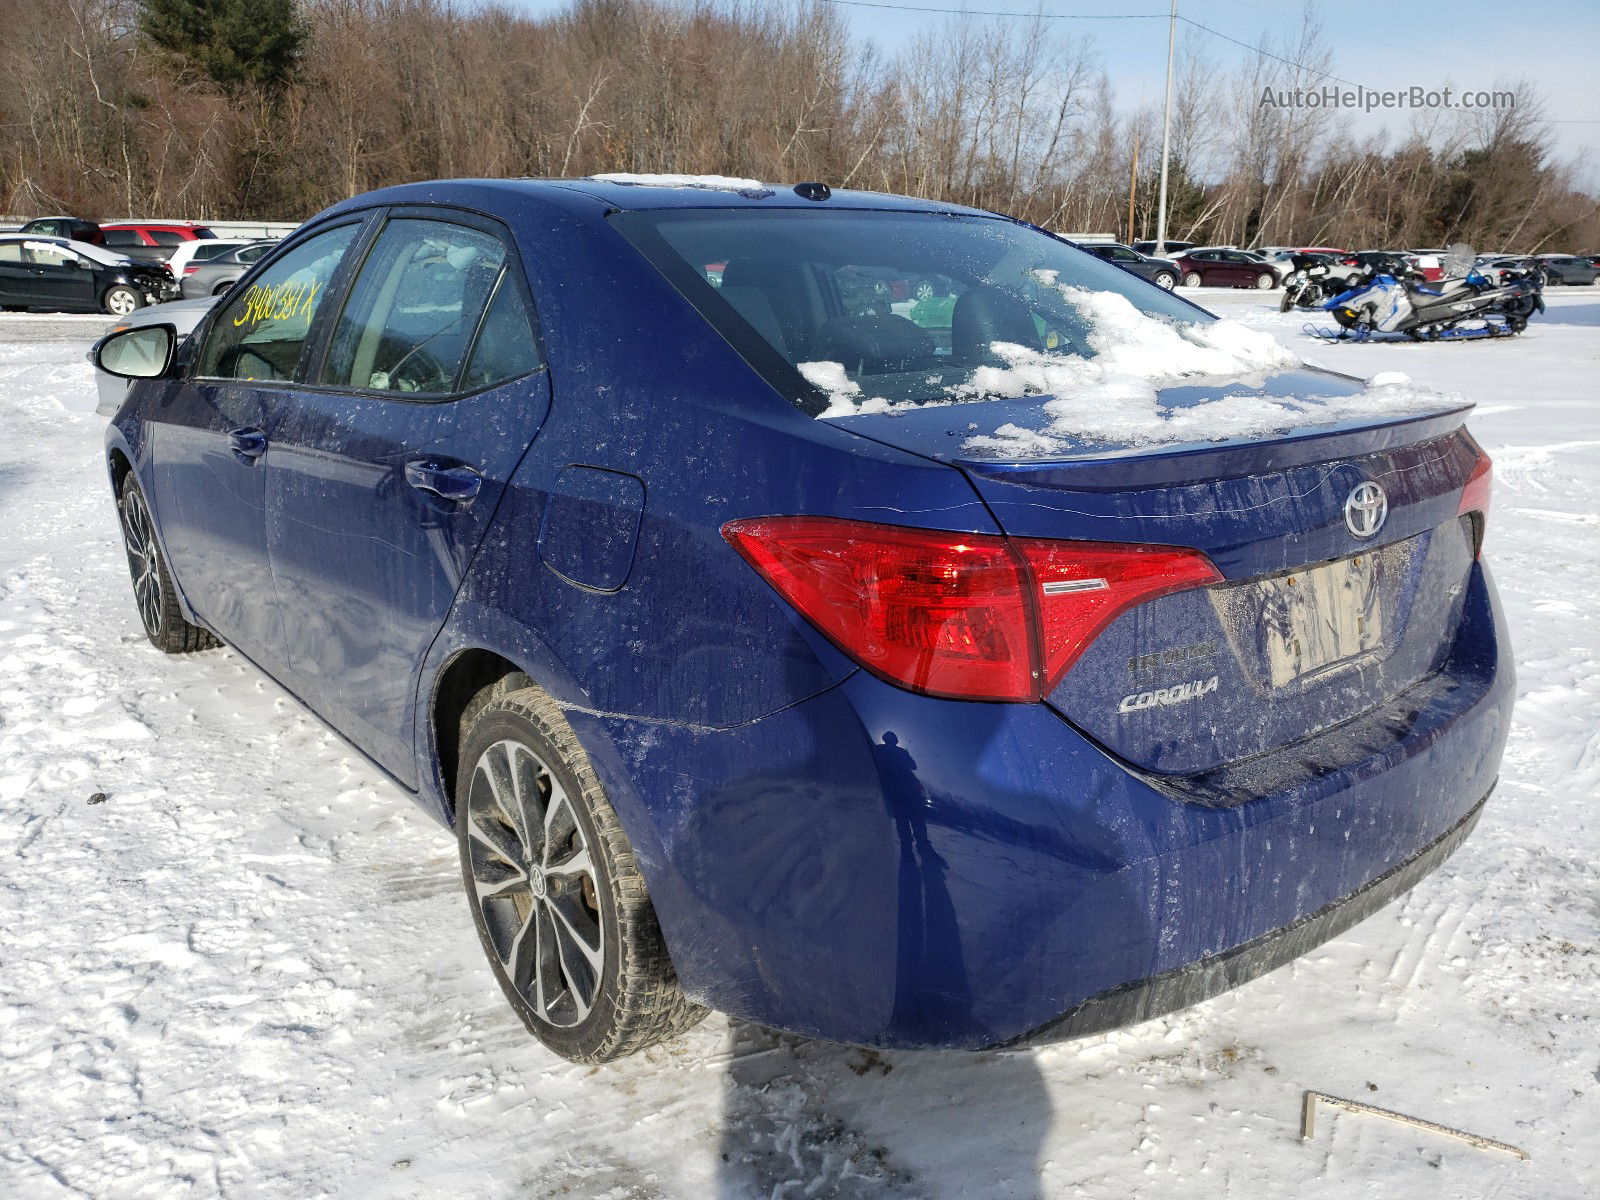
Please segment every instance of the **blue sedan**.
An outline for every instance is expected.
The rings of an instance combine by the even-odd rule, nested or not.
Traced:
[[[135,382],[111,423],[105,447],[139,613],[151,642],[173,654],[227,644],[282,684],[457,834],[465,889],[483,948],[509,1003],[546,1046],[575,1061],[612,1060],[674,1035],[712,1009],[805,1035],[873,1046],[985,1048],[1083,1036],[1194,1003],[1285,963],[1364,918],[1437,867],[1471,831],[1493,786],[1510,722],[1511,662],[1482,544],[1491,470],[1455,405],[1378,411],[1359,381],[1250,350],[1205,311],[1037,229],[990,213],[884,195],[731,180],[423,182],[358,196],[319,214],[259,262],[188,337],[158,323],[108,335],[96,361]]]

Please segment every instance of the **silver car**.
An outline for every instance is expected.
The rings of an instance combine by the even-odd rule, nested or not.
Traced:
[[[181,294],[186,299],[220,296],[231,288],[251,267],[254,263],[276,245],[276,241],[266,240],[241,245],[198,264],[189,264],[193,269],[186,272],[181,281]]]
[[[215,296],[206,296],[200,299],[180,300],[140,308],[122,318],[107,331],[107,335],[133,327],[158,324],[172,324],[179,342],[194,329],[215,304]],[[96,363],[97,412],[104,415],[113,414],[123,401],[131,381],[102,371]],[[92,347],[87,356],[91,362],[97,361]]]

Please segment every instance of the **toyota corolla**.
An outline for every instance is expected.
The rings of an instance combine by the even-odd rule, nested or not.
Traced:
[[[456,833],[471,915],[500,987],[533,1034],[575,1061],[610,1060],[675,1034],[710,1009],[807,1035],[866,1045],[983,1048],[1082,1036],[1186,1006],[1284,963],[1362,919],[1436,868],[1469,834],[1493,786],[1509,724],[1512,668],[1482,547],[1491,473],[1458,400],[1305,367],[1273,343],[1019,221],[923,200],[740,180],[620,177],[612,180],[423,182],[356,197],[319,214],[259,262],[187,338],[158,323],[109,335],[96,351],[102,368],[137,380],[108,429],[107,452],[140,619],[152,643],[174,654],[226,644],[280,682]],[[860,280],[946,280],[935,295]]]

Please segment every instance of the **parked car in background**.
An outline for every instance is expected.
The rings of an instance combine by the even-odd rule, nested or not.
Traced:
[[[1543,273],[1545,285],[1592,285],[1600,276],[1600,270],[1589,260],[1575,256],[1559,254],[1543,254],[1535,256],[1539,268]]]
[[[101,341],[100,366],[139,379],[109,425],[105,448],[140,623],[154,647],[175,654],[231,643],[373,759],[456,836],[469,911],[492,974],[521,1021],[554,1052],[584,1063],[614,1059],[675,1035],[714,1008],[763,1025],[857,1045],[976,1049],[1072,1039],[1186,1006],[1307,953],[1415,885],[1469,836],[1493,788],[1510,725],[1514,660],[1481,549],[1491,470],[1454,397],[1402,415],[1321,407],[1363,394],[1364,382],[1259,351],[1271,372],[1175,379],[1145,421],[1124,411],[1055,438],[1055,403],[1035,381],[1091,378],[1102,344],[1169,362],[1175,323],[1204,344],[1216,318],[1061,240],[988,212],[873,192],[637,186],[599,181],[460,180],[402,185],[339,202],[273,248],[182,344],[162,322]],[[843,305],[842,274],[953,281],[949,323]],[[1158,411],[1246,395],[1285,414],[1278,432],[1218,440],[1213,426],[1168,434]],[[444,919],[418,925],[410,951],[455,937]]]
[[[116,248],[139,246],[164,249],[169,253],[184,242],[200,239],[210,239],[216,236],[206,225],[190,222],[151,222],[129,221],[102,224],[107,245]]]
[[[264,239],[248,238],[212,238],[186,241],[172,250],[170,257],[166,260],[168,268],[179,281],[198,264],[213,260],[230,251],[241,247],[256,244]]]
[[[1427,282],[1436,282],[1444,278],[1446,272],[1444,264],[1449,251],[1441,248],[1430,248],[1402,252],[1409,257],[1416,272],[1421,274]],[[1390,251],[1381,253],[1400,253]]]
[[[1227,249],[1201,249],[1187,252],[1174,260],[1182,273],[1181,281],[1186,287],[1202,286],[1271,289],[1279,283],[1279,274],[1274,265],[1249,252]]]
[[[175,300],[143,307],[117,321],[107,334],[142,326],[165,324],[172,326],[179,344],[190,334],[215,303],[215,298],[206,297],[198,300]],[[131,382],[126,378],[112,375],[100,368],[92,347],[86,357],[94,364],[97,395],[97,412],[110,416],[125,398]]]
[[[1096,243],[1080,245],[1085,251],[1169,290],[1174,288],[1178,281],[1178,269],[1171,261],[1149,257],[1121,244]]]
[[[17,233],[0,235],[0,306],[9,311],[41,308],[56,311],[102,311],[123,317],[143,306],[175,298],[178,287],[164,266],[135,261],[108,248],[66,239]]]
[[[186,298],[218,296],[229,290],[256,262],[277,245],[276,240],[258,240],[227,248],[215,256],[199,262],[190,263],[179,280],[181,294]]]
[[[105,245],[104,232],[97,223],[80,218],[67,216],[32,219],[16,232],[72,240],[93,245]]]
[[[1504,283],[1511,274],[1525,274],[1542,281],[1542,273],[1539,265],[1533,258],[1526,256],[1502,255],[1479,256],[1474,265],[1476,270],[1494,283]]]
[[[1130,248],[1141,254],[1151,257],[1164,258],[1170,260],[1196,246],[1194,241],[1179,241],[1169,239],[1164,243],[1165,251],[1158,251],[1156,242],[1152,240],[1133,241]]]

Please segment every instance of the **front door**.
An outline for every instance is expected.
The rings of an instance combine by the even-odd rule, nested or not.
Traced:
[[[175,582],[206,626],[272,673],[280,676],[284,665],[284,636],[267,553],[264,477],[270,449],[266,432],[293,376],[321,303],[361,225],[358,221],[318,233],[287,248],[249,287],[223,304],[200,331],[195,362],[187,376],[161,385],[162,394],[143,408],[151,430],[153,502]]]
[[[44,241],[24,242],[24,257],[29,262],[32,276],[33,304],[55,308],[97,308],[96,274],[91,263],[66,246]]]
[[[447,614],[507,481],[545,417],[549,396],[523,278],[506,234],[492,221],[424,208],[393,212],[368,253],[308,384],[290,393],[271,419],[266,498],[270,557],[286,634],[290,686],[402,782],[415,784],[413,703],[420,665]]]

